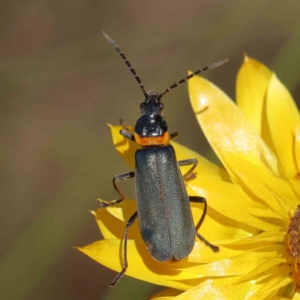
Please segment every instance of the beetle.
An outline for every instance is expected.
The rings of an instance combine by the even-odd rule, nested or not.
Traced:
[[[113,186],[121,198],[113,201],[100,201],[100,207],[104,208],[124,201],[125,197],[115,182],[135,178],[135,183],[137,210],[127,222],[124,236],[123,269],[109,285],[113,287],[119,282],[128,268],[127,253],[127,241],[129,228],[138,216],[141,236],[151,256],[156,260],[161,262],[181,260],[190,254],[194,246],[196,236],[215,252],[219,252],[219,247],[212,244],[199,234],[195,228],[191,211],[190,202],[204,203],[204,209],[197,226],[200,227],[204,220],[207,210],[207,203],[205,197],[188,196],[184,181],[190,177],[197,165],[197,159],[189,159],[177,161],[173,146],[168,143],[177,136],[178,132],[169,133],[167,124],[162,115],[164,105],[160,99],[172,89],[201,72],[223,65],[228,59],[217,62],[195,72],[175,83],[159,94],[152,90],[147,93],[140,78],[123,53],[113,40],[102,30],[105,37],[121,56],[139,84],[146,99],[139,105],[142,116],[138,119],[134,128],[134,134],[130,133],[121,119],[122,128],[120,134],[131,141],[141,145],[141,149],[137,150],[135,154],[135,172],[126,172],[113,177]],[[180,166],[191,166],[188,172],[182,176]]]

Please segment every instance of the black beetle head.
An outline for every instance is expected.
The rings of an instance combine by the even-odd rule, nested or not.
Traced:
[[[141,113],[144,115],[161,115],[163,110],[164,106],[158,94],[153,91],[151,91],[147,93],[147,97],[144,102],[140,104]]]

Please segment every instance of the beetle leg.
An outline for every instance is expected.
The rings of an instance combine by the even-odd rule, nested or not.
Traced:
[[[131,134],[131,133],[124,129],[122,129],[119,131],[121,135],[130,140],[134,142],[135,142],[135,139],[134,135]]]
[[[170,140],[171,140],[179,136],[179,133],[177,132],[175,132],[169,135],[170,136]]]
[[[186,160],[178,161],[178,165],[181,166],[189,165],[193,164],[193,165],[188,172],[183,175],[184,180],[192,179],[194,169],[195,169],[198,163],[197,159],[188,159]]]
[[[211,247],[211,250],[215,252],[219,252],[220,248],[217,246],[212,244],[208,241],[201,235],[196,231],[196,234],[199,239],[205,243],[205,245],[207,245],[210,249]]]
[[[125,197],[116,184],[116,181],[126,180],[135,177],[135,172],[127,172],[114,176],[113,179],[113,185],[118,194],[121,196],[121,199],[110,201],[107,202],[107,201],[100,200],[100,207],[103,208],[114,205],[120,203],[125,200]]]
[[[126,125],[125,120],[124,121],[121,117],[119,120],[120,125],[122,126],[124,130],[129,130]]]
[[[126,227],[124,237],[124,256],[123,269],[109,285],[109,286],[113,287],[117,286],[116,285],[123,276],[126,271],[128,267],[127,254],[127,249],[128,231],[130,226],[133,225],[134,221],[135,221],[137,216],[137,212],[135,212],[126,223]]]
[[[205,218],[207,210],[207,202],[205,198],[203,197],[193,196],[189,196],[190,202],[201,203],[205,204],[204,205],[204,210],[200,219],[195,229],[196,229],[196,233],[197,237],[202,241],[215,252],[217,252],[219,251],[219,247],[212,244],[208,241],[201,235],[197,232],[198,228],[199,229]]]
[[[123,194],[119,189],[116,184],[116,181],[120,181],[125,180],[132,178],[136,177],[135,176],[135,172],[125,172],[127,173],[118,174],[120,175],[115,175],[113,178],[113,185],[118,194],[121,196],[122,200],[125,200],[125,196]]]

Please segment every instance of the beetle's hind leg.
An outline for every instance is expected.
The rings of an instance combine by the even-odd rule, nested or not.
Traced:
[[[202,215],[195,229],[196,229],[196,233],[197,237],[202,241],[215,252],[217,252],[219,251],[219,247],[212,244],[208,241],[200,234],[197,231],[199,229],[205,218],[207,210],[207,203],[205,198],[203,197],[193,196],[189,196],[190,202],[201,203],[205,204],[204,205],[204,210]]]
[[[135,212],[126,223],[126,227],[123,241],[124,245],[124,256],[123,269],[109,285],[111,287],[115,287],[116,285],[119,281],[124,275],[128,267],[127,254],[127,247],[128,233],[129,227],[133,225],[134,221],[135,221],[137,216],[137,212]]]
[[[120,196],[121,198],[117,200],[109,201],[100,200],[100,207],[103,208],[117,204],[122,202],[125,200],[125,196],[124,195],[120,190],[116,184],[116,181],[120,181],[129,179],[135,177],[135,172],[127,172],[114,176],[113,179],[113,185],[115,189]]]

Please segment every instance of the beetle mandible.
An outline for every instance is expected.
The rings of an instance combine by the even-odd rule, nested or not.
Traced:
[[[124,124],[120,134],[131,141],[141,145],[141,149],[137,150],[135,154],[135,172],[126,172],[113,177],[113,186],[121,198],[113,201],[108,202],[101,200],[100,204],[102,208],[125,201],[125,197],[116,184],[117,181],[125,180],[135,177],[135,183],[137,210],[127,222],[124,237],[124,256],[123,269],[109,285],[114,287],[122,277],[128,267],[127,254],[127,240],[129,228],[138,216],[141,236],[149,252],[154,259],[161,262],[173,260],[181,260],[190,254],[194,246],[196,236],[215,252],[219,251],[219,247],[212,244],[196,231],[189,202],[204,203],[204,209],[197,226],[201,225],[204,220],[207,209],[207,203],[205,198],[196,196],[188,196],[185,185],[184,180],[191,176],[197,165],[197,159],[189,159],[177,161],[174,149],[168,142],[178,136],[177,132],[169,134],[167,123],[161,115],[164,107],[161,98],[173,88],[202,72],[223,65],[228,59],[212,64],[193,73],[175,83],[159,94],[152,90],[147,93],[140,78],[116,43],[102,30],[105,37],[121,56],[139,84],[146,99],[140,105],[142,115],[138,120],[134,128],[134,135],[127,131]],[[182,175],[179,167],[188,165],[192,166],[186,174]]]

